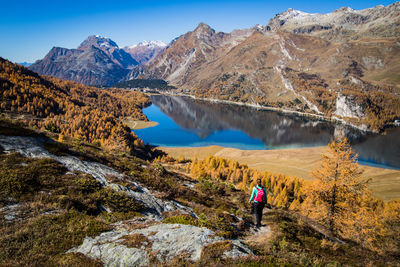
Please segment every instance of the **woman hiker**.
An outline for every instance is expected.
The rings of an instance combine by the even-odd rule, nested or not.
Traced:
[[[267,199],[266,191],[264,187],[261,184],[261,179],[257,179],[257,185],[253,187],[252,193],[248,203],[252,203],[253,207],[253,211],[256,215],[256,226],[257,228],[261,227],[262,211],[266,203]]]

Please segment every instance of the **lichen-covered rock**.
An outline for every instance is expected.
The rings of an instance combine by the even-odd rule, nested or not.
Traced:
[[[83,243],[78,249],[72,249],[68,252],[79,252],[84,254],[92,258],[101,259],[103,263],[107,266],[148,266],[148,256],[146,251],[141,249],[135,248],[129,248],[121,244],[120,245],[121,240],[117,240],[124,235],[124,233],[108,232],[102,234],[95,238],[86,238]]]
[[[224,238],[216,236],[214,232],[208,229],[190,225],[172,224],[157,224],[147,227],[130,231],[124,230],[115,230],[104,233],[94,238],[86,238],[81,246],[72,249],[68,252],[79,252],[93,258],[100,259],[107,266],[144,266],[148,264],[150,255],[157,255],[157,260],[164,262],[176,257],[183,255],[188,255],[188,259],[192,261],[197,261],[201,258],[201,253],[204,247],[213,243],[225,240]],[[224,252],[224,257],[237,257],[250,255],[253,252],[244,244],[238,240],[232,240],[231,250]],[[131,248],[123,244],[124,238],[135,234],[139,234],[145,236],[151,246],[140,246],[136,248]]]

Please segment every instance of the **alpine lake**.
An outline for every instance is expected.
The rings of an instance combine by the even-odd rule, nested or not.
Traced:
[[[138,130],[134,130],[135,134],[145,142],[155,146],[172,147],[201,147],[215,145],[247,150],[263,150],[325,146],[330,143],[333,138],[338,135],[347,137],[358,156],[358,162],[364,165],[392,169],[400,169],[400,127],[387,129],[385,134],[377,134],[367,133],[346,125],[322,121],[312,118],[254,108],[246,106],[198,100],[188,97],[164,95],[151,95],[150,98],[153,104],[142,111],[152,121],[158,122],[157,126]]]

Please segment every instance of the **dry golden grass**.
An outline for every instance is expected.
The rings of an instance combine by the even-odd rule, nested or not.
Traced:
[[[143,129],[146,128],[153,127],[159,124],[157,123],[159,122],[151,121],[147,121],[137,120],[130,118],[127,119],[123,121],[129,127],[133,130]]]
[[[321,156],[325,151],[327,147],[320,147],[274,150],[242,150],[231,148],[225,148],[217,146],[211,146],[207,147],[198,147],[192,148],[188,147],[174,148],[160,147],[163,151],[176,158],[180,156],[191,159],[195,157],[202,159],[210,155],[235,160],[242,164],[246,164],[251,168],[261,171],[267,171],[275,173],[281,173],[286,175],[299,177],[308,180],[313,180],[312,176],[310,175],[310,171],[318,166]],[[388,200],[400,198],[400,171],[388,169],[365,166],[361,166],[364,170],[364,177],[371,180],[370,187],[373,191],[375,196],[384,200]]]

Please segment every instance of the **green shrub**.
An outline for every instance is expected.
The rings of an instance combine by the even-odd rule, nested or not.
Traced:
[[[127,220],[132,219],[136,217],[140,217],[143,216],[143,215],[137,212],[103,212],[97,216],[97,217],[106,223],[115,223],[115,222]]]
[[[139,212],[145,209],[144,205],[128,195],[124,192],[116,192],[108,188],[104,188],[103,190],[99,191],[95,194],[96,199],[100,202],[105,206],[109,208],[114,212]]]
[[[92,177],[88,175],[78,179],[74,180],[75,183],[79,188],[82,193],[93,193],[97,191],[101,190],[102,186],[101,185],[97,180]]]
[[[219,241],[221,242],[216,242],[211,244],[204,247],[201,254],[201,259],[204,261],[209,261],[210,259],[215,260],[222,258],[224,252],[232,250],[232,243],[229,241]]]
[[[0,237],[0,258],[5,262],[12,262],[16,265],[45,266],[56,265],[54,261],[56,256],[62,255],[69,249],[82,243],[84,238],[90,236],[95,236],[110,229],[106,224],[97,220],[93,217],[81,214],[77,212],[69,212],[59,215],[45,215],[19,226],[17,231],[13,229],[7,229]]]
[[[81,266],[90,267],[102,267],[103,265],[100,259],[93,259],[88,257],[81,253],[69,253],[67,254],[63,254],[59,256],[54,258],[55,259],[51,262],[54,262],[56,266],[67,267]]]
[[[22,198],[31,198],[33,194],[34,194],[41,189],[51,187],[49,188],[54,188],[54,184],[58,177],[63,175],[66,169],[62,164],[50,159],[27,159],[16,153],[10,154],[0,155],[0,202],[4,202],[11,198],[18,201]]]
[[[189,215],[176,215],[178,216],[173,216],[165,218],[162,223],[177,224],[192,225],[197,226],[199,225],[198,220],[194,218]]]

